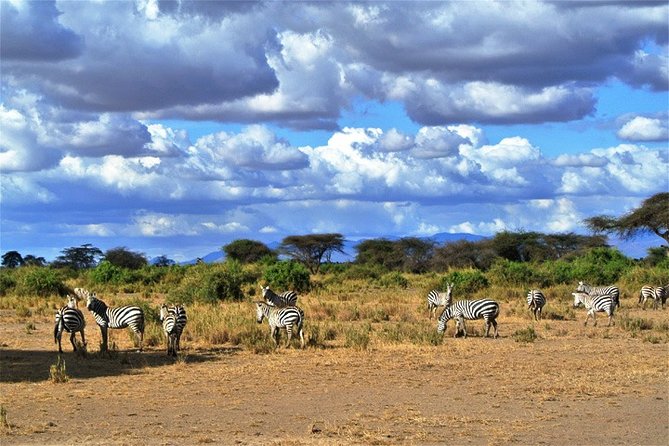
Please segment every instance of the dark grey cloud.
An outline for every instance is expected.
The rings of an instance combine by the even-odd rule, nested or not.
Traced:
[[[6,67],[8,61],[18,60],[25,61],[55,61],[74,58],[81,54],[84,47],[84,39],[72,30],[65,27],[58,22],[59,11],[55,5],[55,1],[26,1],[17,6],[8,1],[0,1],[0,39],[2,43],[0,47],[0,56],[4,61]]]

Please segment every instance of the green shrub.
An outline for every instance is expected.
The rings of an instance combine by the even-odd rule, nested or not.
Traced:
[[[409,282],[400,272],[394,271],[396,272],[391,272],[384,275],[379,278],[378,282],[381,287],[388,288],[408,288]]]
[[[91,270],[89,274],[93,284],[111,284],[122,285],[135,282],[139,279],[139,274],[137,274],[133,271],[113,264],[106,260],[101,262],[97,267]]]
[[[585,255],[574,259],[572,263],[572,276],[574,280],[584,281],[594,286],[601,285],[612,284],[619,280],[619,278],[634,266],[634,262],[625,256],[616,249],[606,248],[595,248],[586,253]]]
[[[63,281],[61,274],[56,270],[50,268],[40,267],[22,267],[19,272],[17,287],[17,293],[24,296],[33,295],[44,297],[51,295],[63,295],[67,293],[67,288]]]
[[[13,273],[12,274],[12,269],[8,268],[0,268],[0,296],[3,296],[16,287],[16,280]]]
[[[474,269],[453,271],[443,277],[440,284],[439,289],[446,290],[448,283],[453,283],[455,289],[466,295],[472,294],[489,286],[489,282],[485,275],[481,271]]]
[[[345,346],[349,348],[353,348],[359,350],[367,350],[370,342],[371,326],[368,322],[367,324],[356,325],[348,327],[345,332]]]
[[[263,280],[268,283],[270,287],[279,290],[294,290],[299,292],[308,291],[310,287],[310,275],[305,266],[298,262],[292,261],[280,261],[265,268],[263,275]]]
[[[239,261],[229,260],[225,262],[209,265],[204,264],[192,266],[188,269],[179,285],[168,292],[169,301],[189,304],[196,302],[217,302],[221,300],[233,301],[243,299],[242,285],[246,282],[246,277]]]
[[[354,264],[342,272],[342,279],[353,280],[359,280],[357,279],[366,280],[371,279],[375,280],[380,278],[383,275],[388,272],[386,268],[379,264]]]
[[[534,285],[541,287],[545,286],[546,282],[539,269],[535,265],[525,262],[517,262],[504,259],[498,259],[492,266],[486,274],[492,284],[502,286],[514,286],[527,287]]]

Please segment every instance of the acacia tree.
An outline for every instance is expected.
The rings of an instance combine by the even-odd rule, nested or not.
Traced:
[[[278,251],[305,265],[313,275],[317,273],[324,258],[326,262],[331,261],[331,255],[335,252],[344,253],[343,249],[344,239],[342,235],[337,233],[331,233],[327,234],[316,234],[297,236],[289,236],[283,239],[279,247]]]
[[[659,193],[648,198],[642,202],[641,206],[618,218],[605,215],[596,216],[583,220],[589,229],[596,233],[613,233],[624,239],[628,240],[633,238],[640,234],[650,232],[655,234],[664,239],[669,245],[669,193]]]
[[[116,247],[106,251],[104,255],[104,259],[113,265],[120,267],[131,269],[139,269],[147,265],[148,262],[144,254],[133,252],[124,247]]]
[[[70,267],[74,269],[85,269],[94,267],[97,263],[98,258],[103,256],[102,250],[90,244],[85,244],[78,247],[73,247],[67,248],[61,251],[63,254],[57,258],[53,263],[54,266],[59,267]]]
[[[15,268],[24,264],[24,259],[18,251],[9,251],[2,255],[2,266],[9,268]]]
[[[271,249],[261,242],[247,239],[238,239],[226,245],[222,248],[228,258],[234,259],[242,263],[253,263],[267,257],[276,257],[276,256]]]

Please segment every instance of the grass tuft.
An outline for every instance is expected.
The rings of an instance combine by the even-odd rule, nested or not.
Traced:
[[[59,354],[56,362],[50,366],[50,372],[49,376],[52,383],[64,383],[69,381],[69,377],[66,372],[66,366],[65,361]]]
[[[517,342],[532,343],[539,338],[533,326],[529,326],[526,328],[517,330],[513,333],[512,338]]]

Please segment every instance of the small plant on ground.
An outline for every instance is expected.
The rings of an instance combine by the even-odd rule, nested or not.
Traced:
[[[520,342],[531,343],[535,341],[538,337],[535,331],[533,326],[529,326],[529,327],[515,331],[512,336],[516,342]]]
[[[36,327],[34,323],[32,322],[27,322],[25,326],[25,330],[28,335],[32,334],[33,331],[36,330]]]
[[[356,349],[361,350],[367,350],[369,345],[370,340],[371,324],[364,324],[359,326],[353,326],[348,328],[345,333],[345,339],[346,337],[345,346],[347,347]]]
[[[59,354],[56,362],[50,366],[50,379],[52,383],[64,383],[69,381],[69,377],[66,372],[66,366],[65,362]]]
[[[0,429],[4,430],[8,430],[11,429],[11,425],[9,423],[7,419],[7,411],[4,405],[0,405]]]

